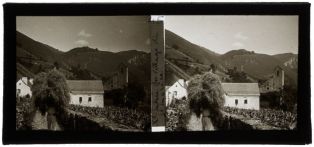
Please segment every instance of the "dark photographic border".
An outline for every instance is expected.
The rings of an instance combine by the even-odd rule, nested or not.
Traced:
[[[202,144],[206,143],[217,144],[308,144],[312,142],[310,100],[310,3],[193,3],[171,3],[163,4],[159,3],[115,4],[88,3],[76,4],[20,4],[8,3],[3,5],[4,9],[4,82],[3,115],[3,144],[46,144],[51,143],[55,144],[66,143],[151,143],[184,144]],[[298,104],[297,131],[273,131],[275,130],[263,131],[253,130],[251,131],[237,130],[206,132],[157,132],[152,133],[148,132],[144,133],[126,132],[67,132],[29,131],[16,131],[15,126],[15,97],[15,83],[13,82],[16,77],[16,64],[15,66],[16,46],[16,16],[99,16],[103,15],[299,15],[299,22],[298,85]]]

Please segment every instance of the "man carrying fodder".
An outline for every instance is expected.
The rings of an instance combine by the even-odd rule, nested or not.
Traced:
[[[62,73],[61,73],[56,70],[53,70],[47,73],[40,73],[35,77],[33,86],[32,87],[34,102],[34,115],[33,120],[31,125],[33,130],[62,130],[60,125],[63,120],[62,116],[65,112],[65,107],[68,105],[70,97],[69,94],[69,89],[66,83],[66,80]]]
[[[191,110],[195,114],[197,118],[201,118],[202,130],[204,131],[213,130],[217,130],[220,122],[222,122],[223,116],[220,110],[221,110],[224,104],[224,99],[222,86],[218,76],[212,73],[209,72],[202,75],[197,75],[192,78],[189,83],[188,88],[189,106]]]

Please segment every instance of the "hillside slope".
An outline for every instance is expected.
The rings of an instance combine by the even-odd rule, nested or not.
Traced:
[[[166,30],[166,83],[171,83],[175,80],[179,78],[186,78],[186,76],[181,76],[183,70],[187,75],[191,76],[205,72],[209,71],[212,67],[211,66],[212,64],[216,66],[216,70],[222,78],[228,78],[227,71],[228,73],[228,69],[232,69],[236,68],[240,72],[242,71],[246,73],[249,79],[256,82],[261,79],[267,79],[272,73],[275,67],[278,66],[282,67],[285,70],[287,83],[291,84],[296,85],[297,81],[297,65],[298,67],[297,56],[299,55],[288,53],[281,54],[275,55],[271,55],[256,53],[252,51],[248,51],[244,49],[232,50],[224,54],[220,55],[210,50],[192,43],[185,39],[175,34],[170,31]],[[175,65],[177,68],[172,68],[173,66],[168,65]],[[180,68],[180,70],[176,69]]]

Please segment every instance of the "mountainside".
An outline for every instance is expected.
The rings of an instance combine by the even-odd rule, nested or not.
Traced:
[[[103,77],[108,77],[116,71],[119,64],[123,63],[128,65],[130,74],[132,78],[147,85],[150,80],[150,53],[146,53],[141,51],[131,50],[114,53],[112,52],[102,51],[88,47],[80,47],[72,49],[67,52],[63,52],[44,44],[34,40],[19,32],[16,32],[16,45],[17,77],[26,76],[32,77],[38,73],[53,68],[57,65],[60,69],[60,71],[64,73],[68,79],[100,79]],[[228,69],[235,69],[245,72],[250,80],[255,82],[261,79],[267,79],[272,72],[275,66],[281,66],[285,71],[287,81],[293,84],[297,83],[298,54],[287,53],[274,55],[259,54],[243,49],[233,50],[221,55],[211,51],[205,48],[192,43],[181,37],[171,32],[166,30],[166,66],[166,83],[170,84],[179,78],[183,78],[187,80],[193,75],[203,73],[215,68],[217,74],[224,79],[230,77],[227,75]]]
[[[133,50],[114,53],[112,52],[102,51],[88,47],[80,47],[72,49],[67,52],[63,52],[56,49],[52,47],[36,41],[17,31],[16,34],[17,68],[18,77],[25,76],[33,76],[38,73],[47,70],[54,68],[56,66],[58,66],[59,70],[65,74],[68,79],[100,79],[103,77],[109,76],[117,70],[117,66],[122,63],[128,64],[130,67],[130,72],[134,75],[145,77],[140,79],[150,80],[150,54],[140,51]]]
[[[166,30],[165,33],[166,47],[169,49],[173,49],[179,51],[182,56],[193,58],[196,62],[204,64],[209,64],[214,63],[219,64],[219,57],[218,59],[219,54],[216,53],[209,50],[205,48],[192,43],[179,36],[168,30]],[[167,55],[168,49],[167,51],[166,49],[166,57]]]
[[[36,57],[36,58],[51,62],[52,62],[60,60],[60,56],[63,52],[60,51],[52,47],[34,40],[23,34],[17,31],[16,34],[16,45],[18,49],[17,50],[17,56],[23,55],[27,55],[31,54],[30,56]],[[19,50],[20,49],[22,50]]]
[[[282,64],[286,67],[292,69],[297,69],[298,67],[298,56],[295,54],[289,53],[286,53],[282,54],[278,54],[273,56],[281,62],[281,64]]]
[[[235,50],[228,52],[225,54],[221,56],[222,60],[224,64],[227,68],[231,68],[235,67],[239,70],[243,70],[244,72],[248,73],[256,78],[263,78],[268,75],[271,74],[275,66],[280,65],[280,61],[273,57],[269,55],[256,53],[247,51],[243,49],[239,50]]]
[[[123,63],[127,63],[131,58],[144,55],[148,56],[148,53],[133,50],[114,53],[113,52],[101,51],[87,47],[78,47],[80,48],[75,48],[63,54],[63,61],[69,65],[72,66],[78,66],[81,68],[86,69],[92,72],[96,73],[100,75],[109,75],[113,72],[115,72],[119,64]]]
[[[227,75],[228,69],[235,69],[240,72],[244,71],[247,75],[249,80],[253,82],[256,82],[261,79],[267,79],[272,73],[275,67],[278,66],[282,67],[285,71],[286,75],[286,81],[290,84],[296,85],[297,81],[298,54],[287,53],[275,55],[271,55],[256,53],[252,51],[248,51],[244,49],[234,50],[228,52],[224,54],[220,55],[209,50],[203,47],[196,45],[173,33],[169,31],[166,31],[166,54],[167,64],[174,65],[182,70],[175,70],[175,68],[166,64],[166,83],[170,85],[174,81],[179,78],[183,78],[187,80],[186,76],[182,76],[182,71],[186,74],[190,76],[208,71],[214,67],[216,68],[216,73],[223,79],[230,77]],[[215,66],[211,67],[212,63]]]

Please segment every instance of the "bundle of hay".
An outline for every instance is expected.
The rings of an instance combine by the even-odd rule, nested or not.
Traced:
[[[216,127],[218,127],[220,122],[221,122],[222,116],[221,110],[224,104],[224,92],[222,88],[221,83],[218,76],[210,72],[209,72],[202,75],[197,75],[193,77],[190,81],[188,85],[189,106],[192,112],[194,112],[199,118],[202,111],[202,110],[206,109],[210,110],[210,117]]]
[[[68,105],[70,98],[68,84],[67,86],[66,80],[63,74],[55,70],[53,70],[47,73],[40,73],[36,76],[34,80],[34,84],[32,86],[32,90],[34,99],[34,103],[35,107],[39,109],[42,114],[43,114],[48,111],[48,107],[54,107],[58,110],[56,111],[62,112],[64,108]]]

